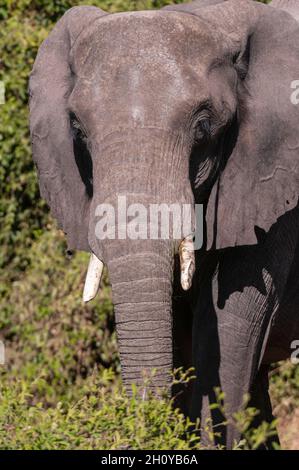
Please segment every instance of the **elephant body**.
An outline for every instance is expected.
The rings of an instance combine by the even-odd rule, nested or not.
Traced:
[[[274,0],[270,6],[247,0],[198,0],[189,4],[173,5],[157,11],[108,14],[95,7],[74,7],[63,16],[40,48],[30,79],[30,121],[33,155],[38,170],[41,193],[50,205],[52,213],[67,236],[69,248],[88,251],[107,265],[111,282],[123,381],[129,393],[133,382],[143,387],[145,375],[156,369],[151,385],[154,391],[170,385],[172,366],[195,366],[197,376],[189,402],[181,405],[194,418],[201,417],[203,425],[210,414],[214,424],[220,424],[243,405],[244,394],[251,393],[251,403],[261,411],[255,423],[272,418],[267,379],[269,364],[291,356],[291,342],[299,336],[299,236],[298,108],[291,97],[299,66],[299,41],[298,8],[293,0]],[[120,236],[123,222],[118,219],[108,228],[119,236],[98,238],[99,209],[105,204],[117,210],[120,195],[137,208],[141,204],[146,210],[154,203],[191,207],[191,233],[157,239],[142,237],[131,239]],[[205,216],[203,246],[194,253],[195,204],[202,204]],[[241,435],[231,423],[222,429],[219,442],[231,448]],[[210,412],[209,405],[215,401],[215,386],[225,392],[225,416],[219,410]]]
[[[211,417],[214,425],[222,423],[224,416],[216,412],[210,417],[209,406],[216,401],[215,388],[221,389],[225,393],[227,409],[226,419],[241,408],[246,393],[250,393],[251,397],[250,405],[258,409],[260,413],[256,420],[256,426],[265,420],[270,423],[273,419],[268,391],[268,373],[271,363],[289,358],[292,352],[292,342],[298,338],[299,330],[299,291],[299,246],[298,242],[299,214],[297,208],[279,220],[260,244],[219,250],[199,257],[198,264],[203,268],[196,278],[194,298],[193,352],[198,379],[193,392],[192,407],[192,417],[200,415],[204,421]],[[235,426],[228,426],[225,430],[225,438],[218,442],[232,447],[241,436]]]

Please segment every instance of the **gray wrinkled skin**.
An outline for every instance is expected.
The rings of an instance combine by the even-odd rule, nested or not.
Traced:
[[[67,235],[69,247],[93,252],[107,264],[111,280],[123,379],[128,391],[133,381],[141,384],[143,375],[152,368],[157,369],[153,385],[157,389],[170,383],[169,372],[174,365],[195,365],[198,377],[188,406],[192,417],[209,418],[209,404],[215,401],[214,388],[220,386],[225,392],[226,417],[241,406],[244,393],[251,392],[251,403],[262,411],[256,424],[272,417],[267,385],[268,364],[291,355],[290,342],[299,337],[299,298],[298,129],[298,107],[291,103],[291,81],[298,79],[299,57],[299,8],[294,0],[276,0],[271,7],[248,0],[199,0],[192,3],[168,7],[159,11],[107,14],[96,7],[75,7],[64,15],[40,48],[30,79],[30,124],[34,159],[37,165],[41,194],[48,202],[53,215]],[[204,203],[206,210],[205,246],[196,256],[196,271],[191,291],[185,295],[179,285],[177,246],[173,240],[107,240],[100,242],[95,237],[95,207],[104,202],[115,204],[117,194],[126,194],[129,202]],[[229,448],[240,436],[230,424],[218,439]],[[224,420],[219,412],[212,411],[214,425]],[[191,358],[191,310],[193,314],[193,362]]]

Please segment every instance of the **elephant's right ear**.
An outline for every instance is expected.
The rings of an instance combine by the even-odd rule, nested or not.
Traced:
[[[75,78],[72,72],[69,56],[72,46],[83,29],[87,28],[89,23],[106,14],[97,7],[74,7],[66,12],[40,47],[30,78],[29,86],[30,102],[30,127],[33,157],[38,169],[40,192],[50,206],[52,215],[57,219],[59,225],[67,235],[69,248],[90,251],[88,244],[88,218],[91,193],[86,185],[77,165],[75,138],[71,125],[71,120],[67,107],[68,99],[73,88]]]
[[[198,1],[185,7],[188,12],[210,25],[213,31],[221,37],[221,54],[225,61],[236,73],[236,93],[238,100],[238,109],[232,127],[227,133],[228,141],[220,166],[220,172],[208,198],[206,214],[207,249],[224,249],[228,247],[259,244],[265,240],[265,236],[279,220],[294,216],[299,207],[299,161],[298,154],[299,144],[298,129],[299,115],[297,82],[299,70],[299,25],[296,19],[299,13],[298,0],[285,1],[281,0],[269,5],[250,0],[227,0],[207,7],[201,7],[202,2]]]

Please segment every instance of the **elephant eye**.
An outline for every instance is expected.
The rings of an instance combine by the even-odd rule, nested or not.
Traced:
[[[211,134],[211,126],[210,119],[208,118],[204,118],[199,120],[196,124],[195,129],[195,135],[194,137],[195,143],[201,143],[203,140],[206,141],[210,140]]]
[[[73,143],[74,157],[82,180],[85,186],[87,195],[92,199],[93,193],[93,167],[91,155],[89,149],[88,140],[87,135],[82,126],[80,122],[74,113],[70,112],[69,117],[70,121],[70,125],[73,138]]]

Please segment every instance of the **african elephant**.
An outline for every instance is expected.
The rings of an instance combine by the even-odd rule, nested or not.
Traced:
[[[191,416],[207,418],[217,385],[224,391],[227,417],[240,407],[245,393],[250,392],[252,403],[261,410],[260,419],[271,420],[271,407],[268,394],[267,374],[270,363],[290,356],[292,339],[299,337],[299,308],[298,119],[298,110],[292,86],[299,72],[299,27],[295,18],[299,11],[294,1],[274,1],[271,6],[248,0],[199,0],[189,4],[170,6],[162,10],[109,14],[95,7],[74,7],[63,16],[40,48],[30,79],[30,125],[34,160],[37,164],[41,194],[49,203],[52,213],[67,236],[69,248],[93,252],[87,276],[85,300],[93,297],[97,291],[103,262],[107,265],[111,282],[123,382],[129,391],[133,382],[142,384],[144,371],[155,368],[153,388],[168,387],[173,364],[195,365],[197,376],[192,395]],[[192,232],[183,237],[129,239],[125,237],[97,238],[97,208],[104,203],[116,208],[118,195],[125,195],[132,204],[171,203],[192,206],[192,228],[195,223],[195,204],[203,204],[205,218],[203,247],[194,253],[192,249]],[[240,436],[233,426],[227,425],[219,438],[229,449]],[[211,418],[216,425],[224,418],[214,411]],[[192,359],[190,333],[193,322]]]

